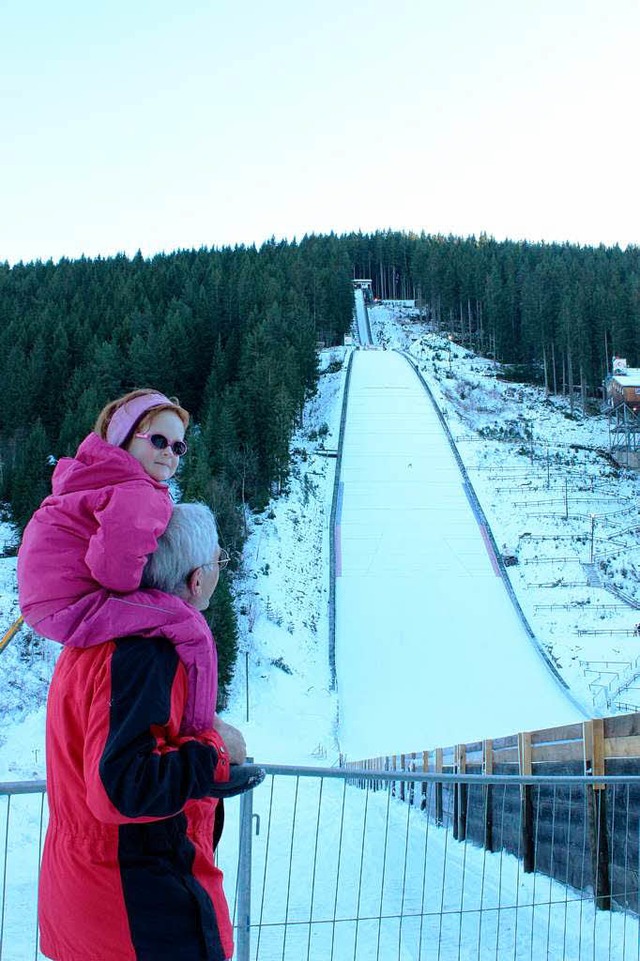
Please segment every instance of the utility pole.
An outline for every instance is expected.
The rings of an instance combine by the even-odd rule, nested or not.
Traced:
[[[550,487],[550,463],[549,446],[547,442],[546,453],[547,477],[547,489],[551,488]]]
[[[246,707],[246,722],[249,723],[249,654],[248,649],[245,652],[245,685]]]

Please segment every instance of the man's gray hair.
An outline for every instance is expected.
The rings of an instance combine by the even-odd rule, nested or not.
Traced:
[[[186,593],[186,584],[188,576],[194,569],[202,565],[211,563],[218,546],[218,536],[215,518],[212,512],[206,505],[199,503],[181,503],[174,506],[172,516],[166,529],[159,539],[156,551],[150,556],[144,569],[141,585],[144,588],[154,588],[183,597]]]

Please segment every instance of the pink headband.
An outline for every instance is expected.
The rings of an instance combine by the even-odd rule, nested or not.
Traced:
[[[152,393],[138,396],[119,407],[113,415],[108,426],[106,437],[107,442],[115,446],[120,446],[125,440],[134,426],[147,411],[154,407],[165,404],[175,406],[166,396],[159,393]]]

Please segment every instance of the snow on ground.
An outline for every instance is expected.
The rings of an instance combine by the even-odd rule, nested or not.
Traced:
[[[538,873],[524,874],[520,860],[502,851],[491,853],[477,846],[453,841],[450,828],[438,827],[417,808],[393,800],[388,792],[363,792],[336,780],[268,778],[253,798],[263,826],[253,840],[254,920],[260,919],[260,929],[252,937],[252,957],[264,961],[488,961],[638,961],[638,921],[624,912],[595,911],[592,900],[582,899],[577,892]],[[226,891],[233,892],[235,883],[234,865],[224,863]],[[236,834],[236,824],[225,820],[225,832]]]
[[[397,351],[361,350],[353,358],[341,471],[341,507],[336,536],[342,560],[336,578],[336,655],[340,713],[340,747],[350,761],[405,751],[425,750],[499,736],[507,732],[536,730],[586,719],[590,715],[573,702],[530,638],[512,602],[466,491],[460,469],[434,407],[409,362]]]
[[[293,465],[287,490],[272,503],[263,514],[252,518],[252,529],[245,546],[242,576],[236,585],[240,633],[240,653],[225,718],[244,730],[250,753],[263,762],[312,765],[337,762],[338,754],[335,728],[337,713],[335,694],[331,692],[327,642],[329,585],[329,521],[336,459],[325,454],[337,451],[346,351],[340,348],[322,352],[319,391],[306,408],[303,425],[293,440]]]
[[[634,528],[637,522],[638,476],[635,472],[613,466],[608,457],[608,418],[602,414],[583,415],[577,405],[572,413],[567,398],[552,396],[546,400],[542,388],[498,380],[499,364],[479,357],[422,323],[415,310],[382,304],[369,311],[376,343],[406,350],[413,356],[443,411],[500,549],[518,561],[509,568],[510,579],[532,628],[578,699],[593,703],[594,714],[608,714],[640,708],[640,681],[633,676],[640,670],[640,640],[633,632],[640,615],[633,605],[640,605],[640,538]]]
[[[44,729],[45,707],[48,687],[55,660],[55,645],[23,628],[0,655],[0,781],[20,780],[44,777]],[[0,638],[19,615],[16,576],[16,558],[17,534],[12,525],[6,520],[0,524]]]

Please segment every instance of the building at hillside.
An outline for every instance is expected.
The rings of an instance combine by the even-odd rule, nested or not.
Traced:
[[[640,368],[629,368],[624,358],[614,358],[613,372],[606,380],[606,393],[608,402],[611,407],[615,407],[621,404],[626,404],[634,410],[640,410]]]
[[[640,469],[640,368],[629,368],[625,358],[613,357],[612,374],[605,380],[605,392],[609,417],[610,452],[618,463],[634,469]]]

